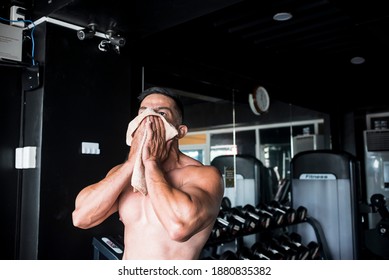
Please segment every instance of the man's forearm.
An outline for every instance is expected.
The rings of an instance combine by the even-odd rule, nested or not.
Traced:
[[[79,227],[88,228],[97,225],[117,210],[116,202],[119,196],[125,187],[130,187],[130,182],[133,164],[127,160],[124,164],[110,171],[106,177],[99,182],[89,186],[82,190],[76,199],[75,211],[73,213],[73,223]]]
[[[155,161],[147,161],[145,164],[145,174],[147,186],[154,210],[159,220],[174,241],[182,239],[188,229],[188,223],[193,214],[193,204],[190,198],[187,194],[172,186],[170,184],[166,179],[163,172]]]

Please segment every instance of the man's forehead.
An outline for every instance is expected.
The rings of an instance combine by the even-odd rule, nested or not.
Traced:
[[[172,104],[174,104],[174,100],[171,98],[163,94],[157,93],[152,93],[147,96],[142,100],[141,104],[143,104],[147,102],[162,102]]]

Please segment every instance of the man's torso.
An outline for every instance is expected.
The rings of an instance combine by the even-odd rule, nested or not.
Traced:
[[[124,224],[125,228],[124,238],[125,244],[125,250],[123,259],[196,259],[198,258],[204,244],[208,238],[213,225],[211,225],[188,240],[184,242],[180,242],[172,240],[158,219],[153,209],[149,195],[145,196],[139,192],[133,192],[133,187],[129,187],[122,194],[119,200],[119,213],[121,220]],[[191,176],[183,172],[181,175],[179,171],[174,171],[174,175],[168,177],[172,185],[176,186],[181,184],[182,176]]]

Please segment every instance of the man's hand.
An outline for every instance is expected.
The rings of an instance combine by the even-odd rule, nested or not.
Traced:
[[[134,131],[132,136],[133,136],[131,144],[131,147],[129,155],[129,159],[133,158],[134,160],[139,150],[140,148],[141,150],[144,134],[146,130],[146,117],[138,126],[136,130]]]
[[[166,133],[164,123],[161,117],[153,116],[148,116],[142,121],[142,125],[145,125],[147,135],[146,140],[144,144],[143,150],[142,157],[143,162],[148,161],[155,161],[158,163],[160,163],[167,159],[172,141],[166,141]]]

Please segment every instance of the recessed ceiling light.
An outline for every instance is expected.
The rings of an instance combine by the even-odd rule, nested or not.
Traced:
[[[365,60],[364,58],[359,56],[356,56],[354,57],[350,60],[352,64],[359,65],[357,64],[362,64],[366,61]]]
[[[279,21],[286,21],[291,19],[292,17],[292,15],[290,13],[286,12],[282,12],[275,14],[273,17],[274,20]]]

